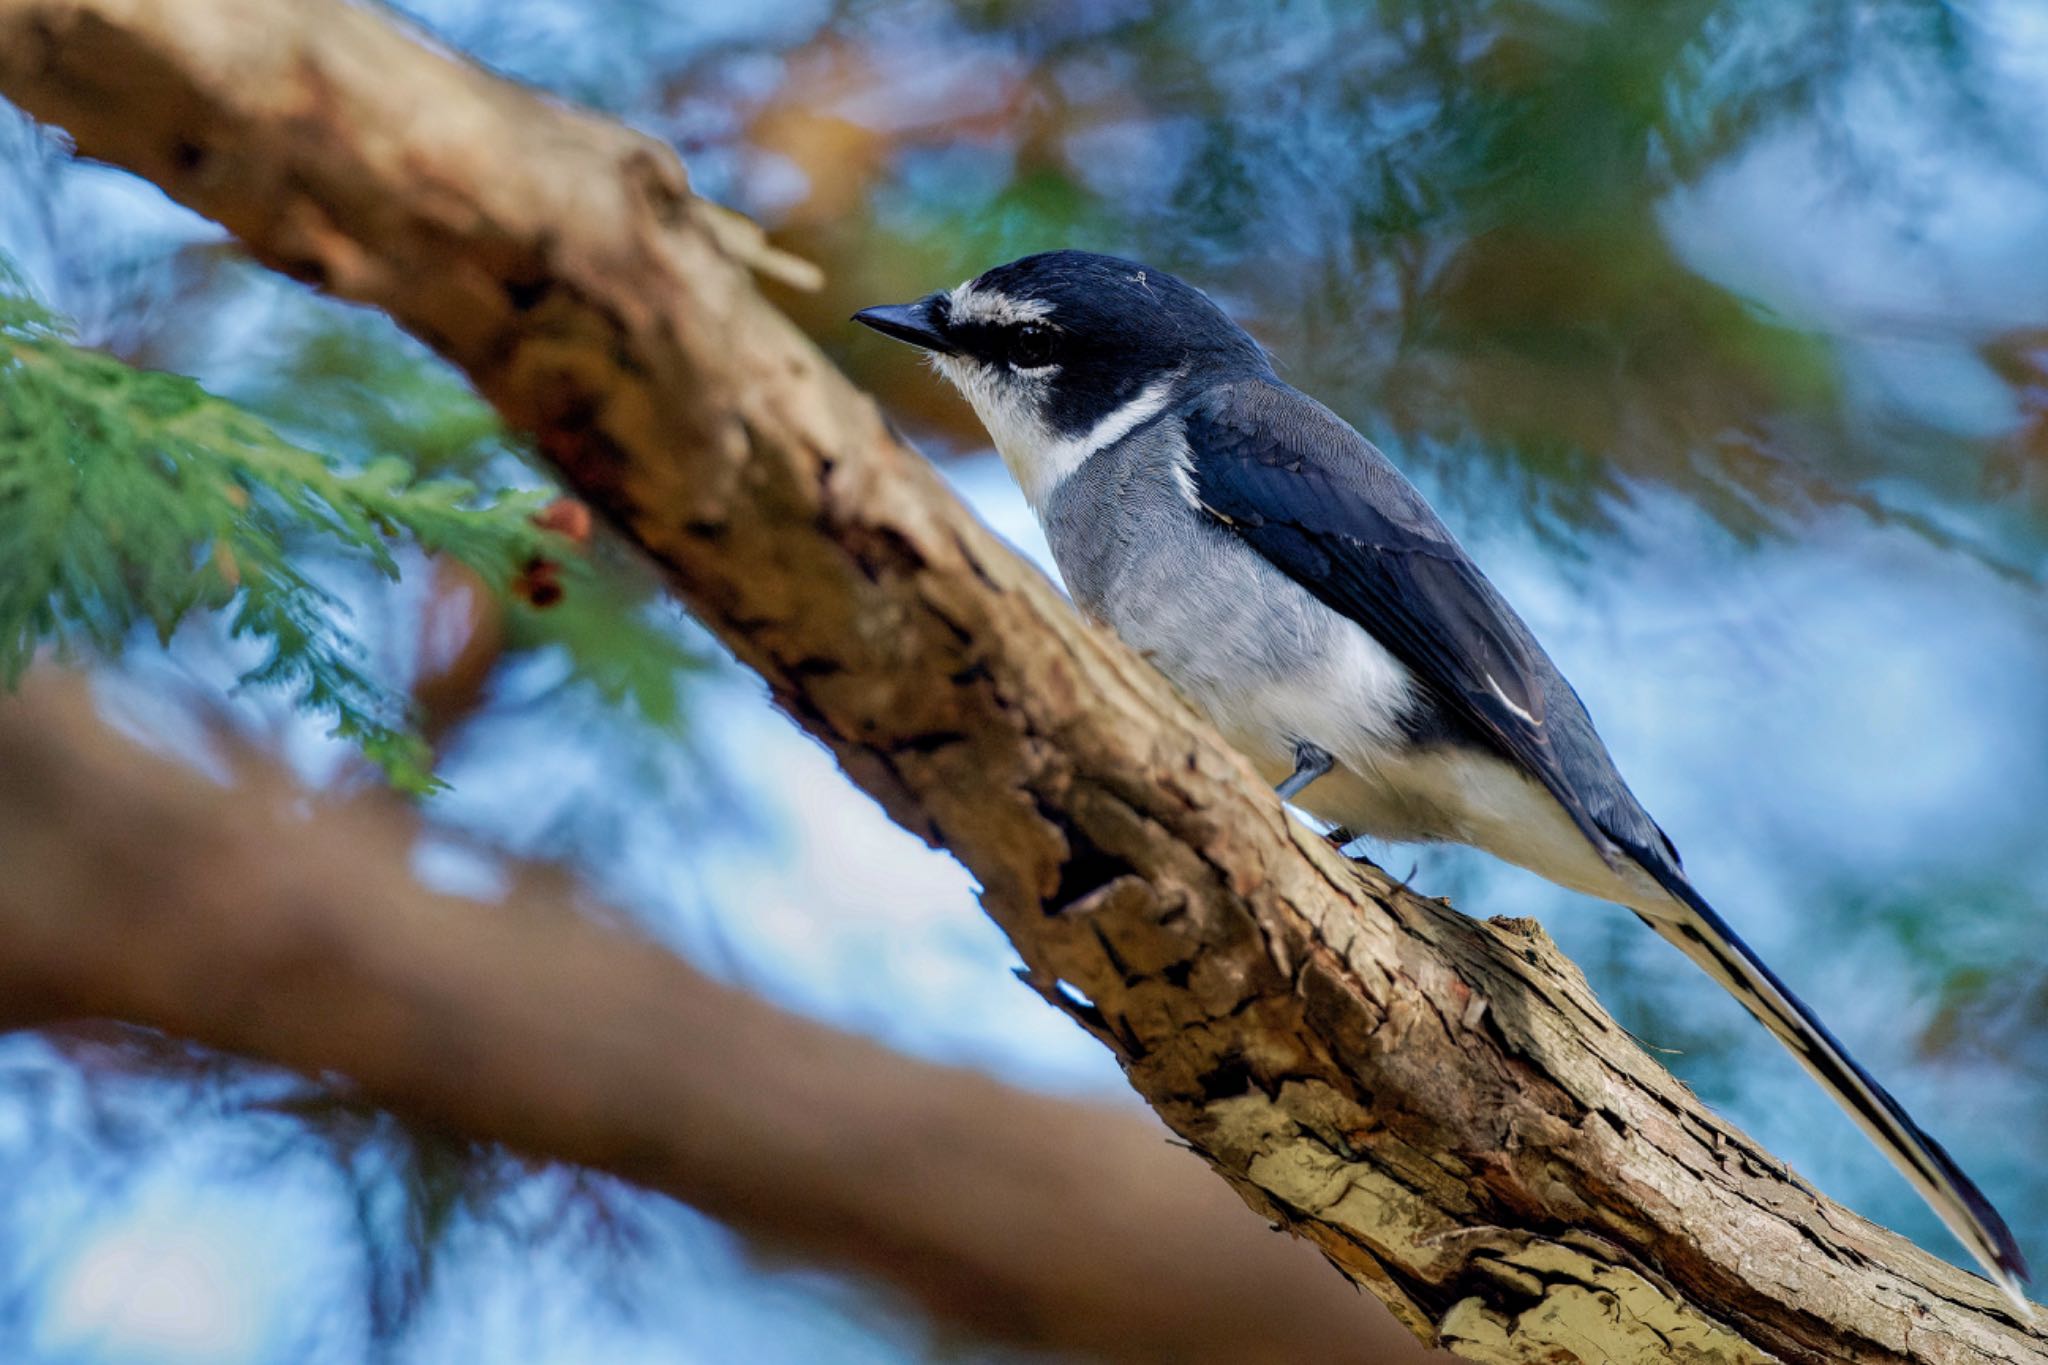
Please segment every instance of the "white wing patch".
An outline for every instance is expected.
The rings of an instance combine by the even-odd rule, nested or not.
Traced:
[[[1236,524],[1230,519],[1217,512],[1202,501],[1196,487],[1193,468],[1193,453],[1183,440],[1175,452],[1170,471],[1176,486],[1183,499],[1190,507],[1214,517],[1229,525]]]
[[[1509,698],[1495,678],[1489,674],[1486,679],[1489,690],[1506,707],[1531,725],[1540,725],[1538,719],[1529,711]]]

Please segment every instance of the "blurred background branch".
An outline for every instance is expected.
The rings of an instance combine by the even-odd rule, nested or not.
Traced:
[[[1407,1333],[1366,1307],[1305,1245],[1263,1229],[1193,1158],[1164,1152],[1166,1134],[1133,1115],[1027,1094],[968,1070],[922,1062],[790,1014],[705,977],[586,901],[549,868],[527,868],[499,906],[423,891],[409,872],[417,819],[384,795],[311,801],[294,778],[235,744],[228,782],[212,781],[109,730],[78,682],[51,677],[0,708],[0,858],[11,871],[0,897],[0,1012],[16,1029],[90,1015],[123,1020],[292,1069],[431,1130],[506,1145],[526,1158],[589,1165],[690,1203],[743,1232],[762,1249],[881,1279],[967,1337],[1120,1361],[1393,1361],[1424,1356]]]

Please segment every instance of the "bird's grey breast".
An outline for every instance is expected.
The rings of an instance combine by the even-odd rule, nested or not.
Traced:
[[[1170,413],[1091,456],[1054,491],[1044,511],[1048,539],[1076,604],[1151,659],[1271,779],[1287,774],[1302,741],[1334,755],[1341,768],[1304,791],[1301,803],[1334,823],[1393,839],[1472,839],[1502,824],[1535,828],[1544,841],[1558,837],[1597,866],[1599,861],[1546,794],[1510,766],[1457,742],[1428,691],[1362,624],[1328,606],[1203,508],[1193,496],[1186,431]],[[1533,864],[1537,860],[1508,839],[1506,856]]]
[[[1407,674],[1356,625],[1332,611],[1201,509],[1192,496],[1185,429],[1170,412],[1090,456],[1051,494],[1044,519],[1048,540],[1069,590],[1084,612],[1109,626],[1162,670],[1238,744],[1259,759],[1287,751],[1295,739],[1307,739],[1339,752],[1366,740],[1386,741],[1398,731],[1411,700]]]
[[[1177,422],[1168,416],[1093,454],[1054,492],[1046,511],[1047,537],[1070,593],[1088,615],[1109,625],[1184,686],[1243,681],[1285,669],[1311,644],[1307,613],[1288,610],[1287,593],[1275,593],[1277,574],[1265,561],[1209,522],[1190,501],[1184,476],[1185,438]]]

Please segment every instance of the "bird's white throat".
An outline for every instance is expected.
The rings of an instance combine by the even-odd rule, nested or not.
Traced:
[[[998,453],[1036,514],[1043,518],[1056,488],[1092,455],[1119,440],[1163,410],[1171,400],[1180,374],[1163,375],[1079,434],[1061,435],[1043,417],[1050,404],[1050,376],[984,364],[967,357],[934,355],[935,367],[966,397],[987,430]]]

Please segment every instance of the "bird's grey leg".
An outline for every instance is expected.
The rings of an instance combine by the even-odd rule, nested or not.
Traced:
[[[1295,741],[1295,767],[1292,773],[1276,787],[1276,793],[1283,800],[1290,800],[1316,780],[1329,772],[1334,765],[1334,758],[1326,751],[1306,741]]]

